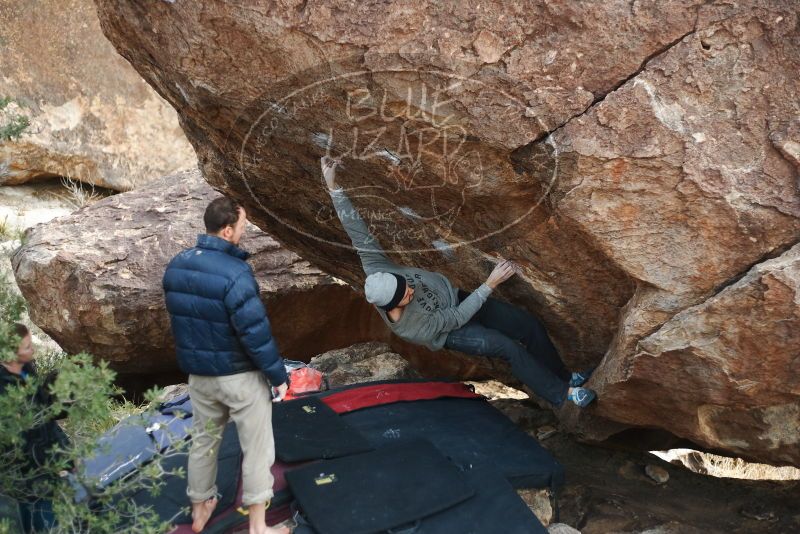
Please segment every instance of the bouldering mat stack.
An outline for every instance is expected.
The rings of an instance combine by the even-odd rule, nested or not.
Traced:
[[[162,480],[163,486],[155,497],[145,488],[119,498],[129,500],[137,506],[150,508],[163,520],[175,524],[172,534],[191,534],[189,502],[186,493],[186,478],[172,473],[180,467],[185,474],[188,464],[188,446],[178,449],[176,445],[189,439],[193,413],[191,399],[186,394],[161,405],[156,412],[126,418],[102,436],[93,454],[86,458],[82,464],[81,478],[86,481],[89,495],[130,474],[160,454],[163,469],[169,473]],[[241,467],[242,453],[235,425],[230,422],[224,429],[217,461],[218,465],[217,485],[221,498],[204,532],[215,534],[230,532],[249,521],[242,507]],[[284,476],[285,464],[276,463],[271,469],[275,479],[273,505],[268,512],[268,523],[275,524],[290,518],[289,505],[291,498]]]
[[[546,450],[466,385],[456,382],[414,380],[366,383],[332,390],[272,405],[277,460],[272,468],[274,496],[268,510],[267,522],[272,525],[291,517],[290,504],[297,512],[298,534],[321,534],[386,532],[434,534],[500,532],[541,533],[545,530],[514,490],[521,488],[550,488],[556,492],[563,483],[563,469]],[[106,485],[146,463],[158,452],[168,452],[176,443],[190,438],[192,410],[189,398],[180,398],[145,418],[125,420],[104,436],[98,455],[86,461],[86,469],[99,486]],[[241,450],[233,422],[225,427],[218,462],[218,485],[222,498],[204,532],[215,534],[233,533],[248,522],[241,500]],[[139,505],[152,507],[162,519],[175,523],[173,534],[191,533],[185,477],[170,476],[157,499],[142,491],[128,497]],[[185,451],[167,455],[164,468],[187,467],[187,455]]]
[[[468,387],[460,383],[405,381],[366,384],[323,393],[317,397],[336,412],[352,434],[347,440],[366,439],[375,451],[310,463],[287,472],[287,479],[298,509],[298,534],[320,534],[390,532],[414,532],[434,534],[498,531],[541,534],[545,529],[515,492],[515,488],[548,487],[557,490],[563,482],[563,470],[547,451]],[[297,410],[288,403],[275,410]],[[279,418],[293,426],[297,418]],[[306,461],[314,453],[307,449]],[[323,448],[315,454],[322,459]]]
[[[493,470],[486,468],[459,468],[428,441],[414,440],[379,448],[372,452],[304,466],[286,475],[297,502],[297,534],[360,534],[400,532],[434,534],[504,532],[523,534],[542,534],[546,531],[507,481]]]
[[[361,433],[373,447],[409,440],[426,439],[458,464],[479,467],[485,466],[496,470],[516,488],[549,488],[556,493],[564,484],[564,470],[551,454],[540,445],[536,439],[524,432],[480,395],[475,394],[469,386],[458,382],[409,381],[392,381],[334,390],[321,394],[320,399],[342,416],[343,420]]]

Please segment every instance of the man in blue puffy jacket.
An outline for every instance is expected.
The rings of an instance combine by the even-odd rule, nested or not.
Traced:
[[[192,503],[193,531],[201,532],[217,504],[216,471],[222,429],[230,417],[235,422],[243,452],[243,504],[249,507],[250,534],[289,532],[267,527],[265,520],[266,502],[272,498],[273,477],[270,472],[274,457],[269,381],[276,389],[276,402],[286,394],[287,376],[282,358],[275,343],[252,269],[246,261],[248,253],[238,247],[247,223],[245,210],[231,199],[222,196],[209,204],[203,216],[207,233],[199,235],[196,246],[180,253],[169,263],[163,278],[163,285],[180,367],[189,377],[189,389],[193,407],[194,430],[188,465],[188,495]]]

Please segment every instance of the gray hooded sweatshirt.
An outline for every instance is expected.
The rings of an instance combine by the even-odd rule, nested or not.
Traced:
[[[397,322],[392,322],[385,311],[376,307],[383,320],[396,335],[410,342],[426,346],[432,350],[439,350],[444,346],[448,333],[465,325],[483,305],[491,293],[491,288],[484,283],[459,304],[458,293],[447,278],[441,274],[411,267],[400,266],[391,261],[381,247],[377,239],[373,236],[343,189],[337,189],[330,192],[334,207],[361,260],[363,269],[367,275],[379,272],[395,273],[405,277],[410,287],[414,289],[414,296]]]

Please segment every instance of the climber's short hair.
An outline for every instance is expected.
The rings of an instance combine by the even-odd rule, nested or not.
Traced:
[[[207,233],[215,234],[221,231],[225,227],[231,225],[235,225],[239,219],[241,206],[238,202],[228,197],[223,196],[212,201],[207,207],[204,214],[204,221]]]

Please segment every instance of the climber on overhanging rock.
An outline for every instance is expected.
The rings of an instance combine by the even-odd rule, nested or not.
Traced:
[[[455,288],[444,275],[415,268],[397,265],[390,260],[353,206],[344,190],[335,184],[337,161],[325,155],[321,160],[322,173],[338,216],[358,253],[367,276],[364,287],[366,299],[373,305],[393,332],[405,340],[436,350],[447,348],[468,354],[500,358],[510,362],[513,373],[535,393],[558,407],[567,399],[581,407],[587,406],[597,397],[593,390],[581,387],[589,378],[590,372],[569,373],[540,321],[529,313],[512,305],[489,297],[493,289],[516,273],[511,261],[501,261],[493,270],[486,281],[471,294]]]

